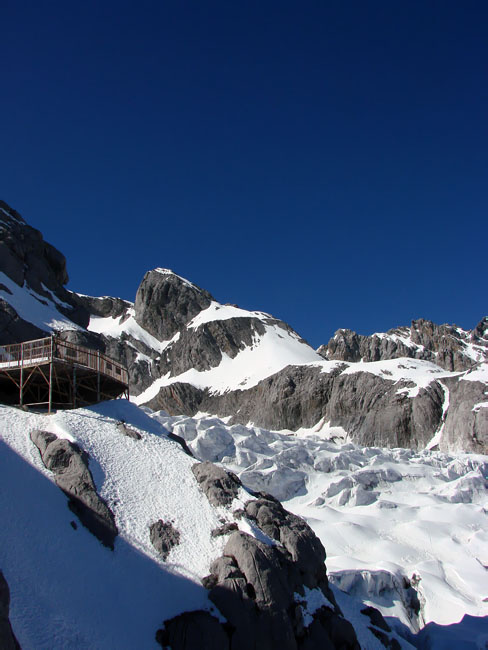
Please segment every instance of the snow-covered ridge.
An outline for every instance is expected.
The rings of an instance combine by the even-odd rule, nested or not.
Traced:
[[[187,286],[192,288],[198,291],[200,290],[198,287],[187,279],[177,274],[170,269],[162,268],[154,268],[153,271],[162,275],[166,275],[173,276],[177,278]]]
[[[362,372],[366,372],[396,383],[401,382],[410,382],[414,383],[414,388],[405,388],[399,389],[398,393],[404,393],[412,398],[418,395],[420,389],[425,388],[433,381],[448,377],[460,376],[463,373],[457,372],[448,372],[431,362],[408,358],[400,358],[374,362],[360,362],[347,364],[349,365],[341,374],[347,375]]]
[[[20,318],[47,332],[65,330],[69,329],[80,330],[81,328],[60,312],[58,306],[68,306],[53,295],[51,291],[45,290],[51,295],[51,299],[45,296],[39,294],[27,285],[20,287],[14,282],[4,273],[0,272],[0,292],[0,297],[4,300],[16,311]]]
[[[330,368],[338,366],[337,362],[326,362],[309,346],[277,325],[267,325],[263,336],[255,335],[253,346],[245,348],[232,359],[223,352],[221,363],[217,366],[205,371],[199,371],[192,369],[173,377],[167,376],[158,379],[145,391],[133,399],[136,404],[143,404],[156,396],[161,388],[176,382],[188,383],[198,388],[207,389],[213,393],[220,394],[232,390],[247,389],[257,385],[261,380],[278,372],[288,365],[320,364],[324,366],[328,364]]]
[[[159,354],[170,345],[178,340],[179,332],[169,341],[160,341],[136,322],[134,309],[130,308],[125,314],[119,317],[103,317],[91,316],[87,329],[90,331],[112,338],[120,338],[123,334],[129,336],[145,345]]]
[[[233,318],[249,318],[268,319],[273,318],[268,314],[263,312],[246,310],[230,305],[223,305],[214,300],[207,309],[203,310],[196,316],[190,322],[187,327],[190,329],[194,329],[206,323],[227,320]]]

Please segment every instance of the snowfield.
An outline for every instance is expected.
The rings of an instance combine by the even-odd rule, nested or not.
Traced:
[[[475,617],[488,616],[488,494],[487,490],[488,456],[463,454],[448,455],[437,452],[400,449],[362,448],[346,441],[344,430],[321,423],[320,431],[272,432],[257,427],[238,425],[229,426],[217,418],[202,414],[194,419],[183,416],[170,417],[162,411],[151,415],[168,429],[183,437],[197,458],[220,463],[237,474],[248,488],[270,492],[281,500],[287,509],[305,518],[320,538],[327,552],[327,567],[331,582],[351,595],[377,608],[387,617],[393,617],[415,633],[429,622],[445,625],[459,622],[465,614]],[[409,585],[414,586],[419,596],[417,601]]]
[[[185,454],[177,443],[168,439],[163,428],[126,400],[117,400],[86,409],[59,412],[50,416],[26,413],[17,409],[0,405],[0,511],[3,524],[0,545],[1,566],[11,590],[11,623],[23,649],[84,648],[96,649],[119,648],[157,648],[155,633],[165,620],[185,610],[204,609],[216,612],[199,580],[207,574],[211,561],[221,554],[225,539],[211,537],[210,532],[229,518],[229,512],[214,509],[200,490],[190,470],[195,460]],[[106,548],[81,524],[67,506],[67,498],[54,483],[52,475],[42,464],[38,450],[30,440],[29,433],[38,427],[75,442],[89,454],[90,466],[97,489],[114,513],[119,532],[113,552]],[[148,526],[159,519],[170,520],[181,535],[181,543],[172,550],[166,562],[161,560],[150,543]],[[116,425],[122,418],[142,435],[141,441],[121,435]]]

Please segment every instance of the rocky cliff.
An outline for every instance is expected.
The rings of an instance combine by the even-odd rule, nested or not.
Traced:
[[[445,370],[458,371],[470,369],[479,362],[488,360],[488,319],[484,317],[473,330],[466,331],[454,325],[438,325],[423,319],[413,320],[410,327],[402,327],[390,330],[385,333],[377,333],[370,336],[362,336],[351,330],[345,329],[338,330],[328,343],[319,347],[317,352],[327,359],[335,359],[352,362],[364,362],[379,361],[404,357],[432,361]]]

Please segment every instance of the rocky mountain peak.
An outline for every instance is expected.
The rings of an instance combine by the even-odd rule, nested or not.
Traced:
[[[39,293],[45,293],[45,288],[55,292],[69,281],[66,267],[66,260],[63,254],[50,244],[45,242],[41,233],[27,224],[20,214],[11,208],[4,202],[0,200],[0,228],[1,232],[0,251],[0,269],[12,280],[21,287],[27,281],[29,286]]]
[[[340,360],[348,362],[366,362],[381,361],[405,357],[431,361],[448,371],[457,371],[468,370],[481,361],[488,359],[488,322],[485,317],[473,330],[466,330],[450,324],[438,325],[429,320],[423,319],[412,320],[410,327],[400,327],[389,330],[385,333],[375,333],[369,336],[360,335],[349,329],[339,329],[326,345],[320,346],[317,351],[320,355],[329,360]]]
[[[471,333],[471,339],[475,342],[483,343],[488,345],[488,316],[484,316]]]
[[[209,293],[169,270],[157,268],[146,273],[137,292],[135,302],[135,317],[138,324],[160,341],[169,340],[198,314],[209,306],[214,299]]]

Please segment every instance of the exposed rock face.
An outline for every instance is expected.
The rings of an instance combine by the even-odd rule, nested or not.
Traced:
[[[215,367],[221,362],[223,353],[233,359],[242,350],[252,344],[254,333],[263,334],[265,330],[261,320],[250,318],[234,318],[223,321],[215,321],[207,323],[195,329],[187,329],[182,332],[177,342],[171,346],[165,357],[165,364],[162,370],[168,370],[172,376],[176,376],[191,368],[202,371]]]
[[[486,384],[476,381],[461,380],[457,382],[455,378],[447,378],[442,381],[449,392],[449,399],[450,405],[448,410],[442,435],[441,449],[455,448],[459,440],[459,432],[463,431],[463,449],[467,452],[488,454],[488,409],[486,405],[488,401],[488,390]]]
[[[195,611],[193,612],[185,612],[168,621],[165,621],[165,628],[157,631],[156,636],[156,641],[164,648],[170,648],[176,650],[230,650],[229,643],[229,639],[221,623],[215,618],[205,611]]]
[[[226,544],[223,555],[212,564],[211,573],[203,582],[209,590],[209,597],[227,621],[224,625],[207,612],[190,612],[166,622],[164,630],[158,632],[157,638],[163,647],[169,646],[175,650],[214,647],[230,650],[245,650],[252,648],[267,650],[278,648],[285,650],[339,648],[359,650],[354,628],[343,618],[328,584],[324,561],[325,551],[321,543],[305,522],[283,509],[280,503],[268,495],[259,495],[259,499],[246,502],[243,515],[256,524],[270,541],[265,543],[241,531],[232,532]],[[231,474],[225,479],[223,470],[207,462],[193,467],[193,471],[212,504],[230,503],[241,481]],[[307,599],[311,590],[320,604],[311,612],[307,605]],[[216,645],[207,645],[214,634]]]
[[[132,303],[119,298],[109,297],[110,296],[96,297],[74,294],[74,297],[78,303],[84,307],[90,314],[95,316],[105,318],[109,317],[114,318],[118,318],[124,316],[128,309],[132,308]]]
[[[3,650],[20,650],[20,646],[15,638],[9,619],[10,595],[9,587],[1,570],[0,571],[0,647]]]
[[[188,282],[184,281],[176,275],[153,269],[146,274],[137,292],[135,303],[135,313],[137,322],[151,334],[161,341],[170,340],[180,329],[186,325],[201,311],[209,306],[213,299],[209,293]]]
[[[341,369],[328,374],[321,373],[320,368],[295,366],[287,368],[246,391],[238,391],[217,395],[196,389],[187,384],[174,384],[161,390],[157,397],[148,404],[151,408],[192,415],[199,411],[216,413],[221,417],[232,416],[229,424],[254,422],[264,428],[274,430],[295,430],[303,426],[311,427],[324,418],[333,426],[342,426],[359,445],[401,446],[421,448],[429,442],[440,425],[443,411],[444,392],[438,382],[432,382],[427,389],[421,389],[416,397],[411,398],[398,392],[403,387],[408,388],[409,384],[389,381],[368,373],[340,375]]]
[[[416,397],[412,398],[398,392],[403,387],[395,382],[385,380],[369,373],[357,373],[338,377],[334,384],[326,411],[326,417],[333,426],[342,426],[360,446],[377,446],[423,448],[433,437],[441,421],[444,394],[437,382],[432,382],[427,389],[421,389]]]
[[[326,359],[356,362],[363,360],[367,362],[406,357],[428,360],[449,371],[467,370],[481,360],[488,360],[488,319],[484,318],[472,331],[466,332],[452,325],[437,325],[425,319],[413,320],[410,328],[405,327],[389,330],[386,334],[360,335],[350,329],[339,329],[326,346],[319,347],[318,352]]]
[[[161,519],[150,525],[150,539],[152,544],[156,550],[161,556],[163,560],[166,560],[172,548],[180,543],[180,532],[175,528],[171,522],[163,522]]]
[[[41,296],[51,297],[49,291],[53,292],[62,303],[66,303],[70,308],[65,307],[60,303],[59,310],[74,322],[84,327],[88,324],[89,315],[87,311],[80,305],[74,303],[70,293],[63,288],[68,281],[65,256],[50,244],[44,241],[41,233],[27,224],[21,216],[4,202],[0,200],[0,270],[21,288],[25,283]]]
[[[118,533],[113,514],[105,502],[97,493],[93,478],[88,467],[86,456],[77,446],[65,439],[60,439],[54,434],[39,430],[33,430],[30,435],[32,441],[38,448],[43,462],[47,469],[53,472],[56,483],[69,499],[69,507],[78,517],[83,525],[105,545],[113,550],[115,538]]]
[[[192,466],[192,471],[198,483],[212,505],[216,507],[221,506],[230,506],[234,498],[237,497],[241,483],[235,474],[228,472],[217,466],[209,462],[199,463]]]

